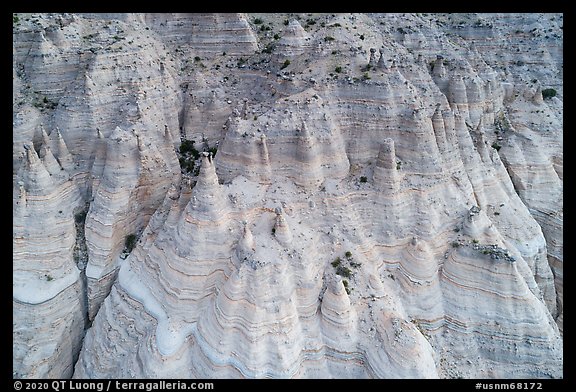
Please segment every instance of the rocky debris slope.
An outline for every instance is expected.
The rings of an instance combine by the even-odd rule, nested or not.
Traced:
[[[279,378],[562,378],[563,276],[562,14],[19,14],[14,16],[14,149],[14,377],[71,377],[108,378],[152,377]],[[56,319],[66,336],[52,333]]]

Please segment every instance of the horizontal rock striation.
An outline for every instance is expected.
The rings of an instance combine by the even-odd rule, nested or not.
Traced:
[[[280,102],[265,115],[260,117],[256,123],[250,120],[244,121],[238,117],[233,117],[229,123],[227,134],[220,148],[216,165],[218,174],[222,181],[227,182],[240,175],[255,181],[270,182],[271,168],[275,169],[274,174],[293,179],[296,184],[306,187],[319,187],[327,178],[340,179],[348,174],[349,165],[343,137],[327,112],[323,110],[323,101],[314,90],[308,90],[297,96],[293,96],[288,102]]]
[[[276,51],[280,54],[286,56],[295,56],[300,55],[310,48],[312,45],[312,40],[309,34],[308,34],[297,20],[292,19],[282,31],[280,38],[276,45]]]
[[[257,48],[257,41],[244,14],[197,14],[149,14],[144,17],[145,23],[160,34],[169,44],[175,47],[185,47],[195,54],[208,56],[221,55],[223,51],[230,55],[249,55],[255,52]]]

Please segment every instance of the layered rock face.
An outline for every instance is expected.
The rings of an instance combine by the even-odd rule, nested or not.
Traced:
[[[13,202],[13,363],[14,377],[70,377],[79,351],[86,319],[85,285],[73,256],[76,240],[76,230],[73,217],[81,202],[80,192],[55,157],[48,145],[43,145],[44,159],[40,159],[31,145],[24,145],[26,153],[21,168],[16,175]]]
[[[278,53],[288,56],[300,55],[301,54],[311,47],[312,39],[297,20],[293,19],[288,23],[286,28],[282,31],[282,35],[277,44]]]
[[[89,316],[92,320],[104,298],[108,293],[116,275],[118,265],[126,255],[126,239],[131,235],[137,236],[143,230],[151,216],[160,203],[171,184],[178,183],[179,173],[174,171],[177,167],[176,154],[171,150],[172,144],[169,134],[159,140],[150,140],[146,130],[138,131],[134,130],[128,131],[117,127],[108,139],[105,151],[105,161],[97,189],[93,189],[94,195],[86,220],[86,240],[88,251],[88,263],[86,273],[88,284]],[[92,174],[96,177],[100,175],[96,169]]]
[[[148,14],[143,17],[146,24],[150,26],[168,43],[175,48],[188,49],[187,53],[194,55],[219,56],[224,52],[228,55],[252,55],[257,49],[257,39],[247,20],[247,15],[243,14]]]
[[[563,374],[563,289],[562,14],[433,14],[19,14],[14,16],[14,207],[14,377],[151,378],[561,378]]]

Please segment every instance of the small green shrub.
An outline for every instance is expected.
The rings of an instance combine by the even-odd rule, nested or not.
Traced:
[[[135,234],[129,234],[125,239],[125,250],[129,253],[133,250],[136,244],[137,238]]]
[[[180,157],[179,159],[180,167],[184,170],[189,173],[191,173],[194,171],[195,167],[195,163],[193,159],[192,158],[188,158]]]
[[[19,22],[19,17],[17,15],[13,15],[13,23],[16,24]]]
[[[289,25],[289,21],[287,18],[284,22],[284,26],[285,24],[286,26]]]
[[[337,66],[335,69],[335,72],[340,73],[342,72],[342,68],[341,66]]]
[[[259,18],[255,18],[253,22],[255,25],[259,25],[263,23],[263,20]]]
[[[334,37],[330,36],[325,36],[324,39],[325,42],[334,41],[335,39]]]
[[[273,38],[276,40],[279,40],[280,38],[279,34],[274,34]]]
[[[200,156],[200,152],[195,149],[194,148],[191,152],[194,159],[198,159]]]
[[[271,43],[270,42],[262,51],[262,53],[271,54],[275,48],[275,44]]]
[[[215,145],[214,147],[208,148],[208,150],[206,150],[212,154],[212,157],[215,157],[216,154],[218,149]]]
[[[50,275],[48,274],[46,275],[45,276],[47,281],[52,281],[53,279],[54,278]]]
[[[272,229],[272,234],[275,235],[276,230],[274,226]]]
[[[360,71],[365,72],[370,71],[372,67],[370,66],[372,65],[368,64],[360,69],[362,70]]]
[[[336,270],[336,274],[348,278],[350,278],[352,274],[352,270],[351,270],[347,267],[340,265],[339,265]]]
[[[342,282],[345,288],[348,288],[349,284],[348,280],[344,280],[346,279],[342,280]]]
[[[199,56],[195,56],[194,59],[194,61],[198,62],[202,60],[201,59]]]
[[[282,66],[281,65],[281,69],[283,69],[289,66],[290,64],[290,60],[286,59]]]
[[[335,268],[336,268],[340,266],[341,265],[341,261],[340,257],[338,257],[330,264]]]
[[[183,140],[180,146],[179,150],[180,154],[187,156],[192,155],[194,159],[198,159],[200,155],[200,154],[194,147],[194,145],[195,141],[191,140]]]
[[[495,143],[492,143],[491,147],[495,149],[497,151],[498,151],[502,148],[501,147],[497,142],[493,142]]]
[[[191,140],[186,140],[186,139],[181,142],[180,149],[179,149],[182,154],[190,153],[195,149],[194,146],[195,141]]]
[[[363,40],[365,39],[365,37],[362,33],[362,35],[360,35],[360,39]]]
[[[183,140],[180,146],[179,151],[181,155],[179,158],[179,161],[181,169],[189,173],[194,172],[195,168],[195,160],[200,157],[200,152],[194,148],[195,141],[191,140]]]
[[[457,248],[460,247],[460,243],[456,241],[453,241],[451,244],[451,245],[453,248]]]
[[[353,258],[352,257],[352,253],[350,251],[346,251],[345,256],[347,259]]]
[[[542,97],[545,99],[549,99],[556,96],[557,95],[557,91],[555,89],[551,88],[547,89],[542,90]]]
[[[368,179],[367,178],[366,176],[361,176],[360,178],[360,182],[362,183],[366,183]]]

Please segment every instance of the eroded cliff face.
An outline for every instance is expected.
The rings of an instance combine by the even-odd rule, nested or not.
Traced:
[[[15,14],[13,36],[13,155],[14,377],[127,378],[131,377],[278,378],[562,378],[563,366],[563,136],[563,15],[550,14]]]

